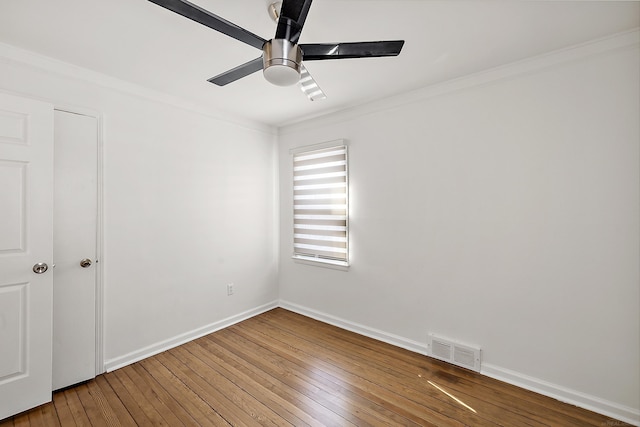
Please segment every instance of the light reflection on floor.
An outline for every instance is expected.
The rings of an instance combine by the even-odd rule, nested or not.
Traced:
[[[446,395],[461,405],[473,412],[477,414],[477,411],[452,394],[448,392],[436,384],[429,380],[427,380],[428,383],[439,391]],[[419,377],[422,378],[421,374]]]

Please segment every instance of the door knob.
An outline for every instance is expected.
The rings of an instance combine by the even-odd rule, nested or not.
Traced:
[[[39,274],[41,274],[47,271],[48,270],[48,266],[46,263],[42,263],[42,262],[34,265],[32,269],[34,273]]]
[[[87,268],[91,266],[92,264],[92,263],[91,259],[85,258],[80,261],[80,266],[83,268]]]

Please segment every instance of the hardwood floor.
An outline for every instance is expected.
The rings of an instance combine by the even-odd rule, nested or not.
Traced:
[[[17,426],[179,426],[183,425],[222,426],[448,426],[617,426],[626,424],[495,380],[316,321],[282,309],[274,310],[113,372],[98,376],[95,380],[55,393],[53,402],[0,422],[0,427]]]

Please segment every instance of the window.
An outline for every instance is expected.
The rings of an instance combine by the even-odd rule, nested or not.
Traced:
[[[347,145],[341,140],[293,150],[293,161],[294,249],[293,258],[348,267],[348,176]]]

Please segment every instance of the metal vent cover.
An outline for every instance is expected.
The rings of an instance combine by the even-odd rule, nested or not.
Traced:
[[[473,371],[480,372],[481,362],[481,348],[459,343],[449,339],[429,334],[428,343],[428,355],[435,358]]]

